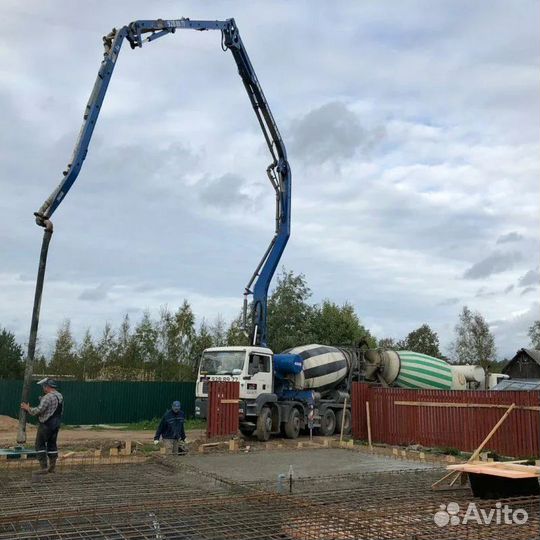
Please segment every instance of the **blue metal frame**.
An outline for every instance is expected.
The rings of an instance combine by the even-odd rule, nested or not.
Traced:
[[[45,226],[73,185],[81,170],[99,114],[123,42],[126,38],[132,48],[142,47],[143,43],[152,41],[180,29],[207,30],[220,30],[222,34],[222,49],[231,51],[273,159],[266,171],[276,194],[276,220],[274,237],[245,289],[245,309],[248,295],[253,295],[252,313],[253,345],[267,346],[267,298],[269,286],[290,235],[291,190],[291,173],[284,144],[254,70],[240,36],[234,19],[219,21],[197,21],[184,18],[175,20],[140,20],[113,31],[103,38],[105,53],[84,114],[83,124],[70,161],[64,173],[64,178],[35,214],[37,225]]]

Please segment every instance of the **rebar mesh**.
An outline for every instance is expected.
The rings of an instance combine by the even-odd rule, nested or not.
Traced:
[[[493,510],[497,502],[528,511],[529,519],[525,525],[477,524],[437,526],[433,517],[442,504],[459,503],[461,521],[472,497],[468,489],[433,492],[429,486],[445,472],[439,469],[337,475],[295,479],[291,485],[286,481],[236,482],[185,464],[181,459],[168,458],[142,464],[64,467],[56,474],[32,479],[31,471],[23,468],[0,469],[0,540],[132,539],[249,540],[344,540],[355,539],[378,540],[433,540],[456,539],[531,540],[540,537],[540,504],[537,498],[524,498],[505,501],[474,501],[478,509]]]

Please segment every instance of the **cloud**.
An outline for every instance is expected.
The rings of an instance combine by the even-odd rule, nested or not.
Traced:
[[[488,291],[485,287],[481,287],[477,292],[475,296],[478,298],[490,298],[498,295],[500,293],[497,291]]]
[[[528,330],[533,323],[540,318],[540,303],[534,302],[527,307],[509,313],[503,318],[490,321],[489,324],[498,344],[498,349],[502,358],[509,358],[513,357],[516,351],[523,347],[527,347],[530,342],[528,335]],[[519,302],[524,303],[523,298]]]
[[[535,269],[534,270],[530,270],[519,279],[518,286],[523,287],[531,285],[537,285],[540,281],[540,272]]]
[[[292,231],[282,264],[306,274],[316,302],[326,297],[353,303],[364,323],[381,335],[400,336],[426,321],[438,332],[443,343],[450,340],[461,303],[481,312],[489,321],[517,317],[510,331],[496,335],[500,353],[522,347],[527,321],[516,316],[535,295],[520,296],[517,282],[538,264],[540,173],[538,146],[539,3],[513,3],[512,24],[508,24],[508,2],[493,0],[487,10],[484,3],[442,0],[434,11],[427,0],[412,0],[389,10],[386,3],[344,1],[335,10],[328,2],[279,2],[280,10],[265,1],[208,3],[184,0],[183,14],[213,19],[236,13],[242,36],[286,146],[293,174]],[[236,316],[244,288],[274,230],[274,195],[265,173],[269,155],[230,52],[221,53],[218,32],[177,32],[134,51],[122,49],[81,174],[54,217],[55,233],[50,248],[40,330],[42,344],[52,340],[61,320],[71,316],[73,333],[101,327],[106,319],[117,325],[124,313],[191,298],[197,317]],[[0,210],[4,225],[0,230],[0,280],[0,323],[27,338],[41,234],[31,215],[55,186],[68,162],[102,55],[101,35],[130,21],[138,11],[153,19],[178,8],[172,0],[151,3],[138,0],[112,2],[104,12],[85,2],[34,2],[32,17],[56,23],[43,48],[41,33],[21,32],[29,17],[25,2],[0,2],[0,19],[5,22],[0,39],[0,116],[9,129],[0,130]],[[491,253],[485,249],[501,238],[496,252],[519,250],[523,257],[502,273],[492,273],[487,283],[462,278],[464,271]],[[476,295],[480,287],[500,295]],[[105,294],[98,284],[115,284]],[[279,26],[281,36],[267,45]],[[501,297],[510,282],[517,286]]]
[[[501,235],[497,240],[496,243],[499,244],[507,243],[512,242],[516,242],[522,240],[524,237],[520,234],[514,231],[509,233]]]
[[[78,298],[81,300],[94,301],[98,301],[105,300],[111,287],[105,284],[106,283],[102,283],[97,286],[93,288],[88,288],[83,290],[80,294]]]
[[[198,190],[199,198],[205,203],[216,208],[223,208],[227,209],[237,207],[245,207],[248,203],[251,207],[252,199],[245,192],[245,179],[238,174],[227,173],[216,178],[207,178],[203,180]]]
[[[384,131],[380,128],[367,128],[363,126],[358,115],[349,108],[345,103],[336,101],[328,103],[312,110],[294,122],[290,130],[290,144],[293,154],[311,164],[319,164],[329,161],[337,162],[341,159],[351,159],[357,151],[367,152],[378,142],[382,139]]]
[[[536,291],[536,287],[527,287],[521,291],[521,296],[523,296],[531,292],[532,292]]]
[[[504,289],[504,293],[507,294],[511,292],[514,288],[514,286],[515,285],[511,284],[509,285]]]
[[[459,298],[449,298],[447,299],[442,301],[437,305],[442,306],[450,306],[455,305],[460,302],[461,299]]]
[[[466,279],[479,279],[487,277],[494,274],[500,273],[512,268],[512,267],[524,257],[518,252],[495,252],[475,264],[466,270],[463,276]]]

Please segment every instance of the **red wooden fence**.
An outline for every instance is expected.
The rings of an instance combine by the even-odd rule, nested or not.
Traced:
[[[207,438],[219,437],[237,434],[239,427],[239,382],[232,382],[210,381],[208,385]]]
[[[413,390],[390,388],[371,387],[363,383],[354,383],[352,391],[352,425],[354,438],[367,440],[366,401],[369,401],[372,442],[399,445],[419,444],[428,447],[450,447],[465,451],[474,451],[480,444],[511,404],[515,402],[516,406],[485,448],[505,456],[523,457],[540,456],[540,392],[514,391],[469,391]],[[440,403],[455,404],[447,406],[433,406]],[[477,407],[489,404],[497,407]]]

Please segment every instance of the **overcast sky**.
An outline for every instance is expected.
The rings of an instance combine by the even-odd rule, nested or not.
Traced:
[[[166,18],[235,19],[286,144],[293,174],[292,235],[282,261],[286,268],[305,273],[315,300],[351,301],[365,325],[378,337],[401,337],[424,322],[433,326],[446,347],[463,304],[480,311],[491,324],[501,358],[528,344],[527,328],[539,315],[539,171],[539,1],[531,1],[253,1],[188,2],[3,0],[1,5],[0,64],[0,216],[0,322],[26,343],[42,234],[31,215],[55,187],[68,163],[102,56],[102,35],[135,19]],[[221,52],[219,33],[180,31],[136,50],[122,49],[83,170],[72,190],[56,212],[41,314],[41,342],[50,345],[60,322],[69,317],[77,337],[89,327],[97,334],[107,319],[117,326],[126,311],[135,322],[146,308],[156,314],[165,303],[173,310],[187,297],[199,319],[233,318],[240,308],[243,289],[273,232],[273,193],[264,173],[270,159],[230,53]]]

